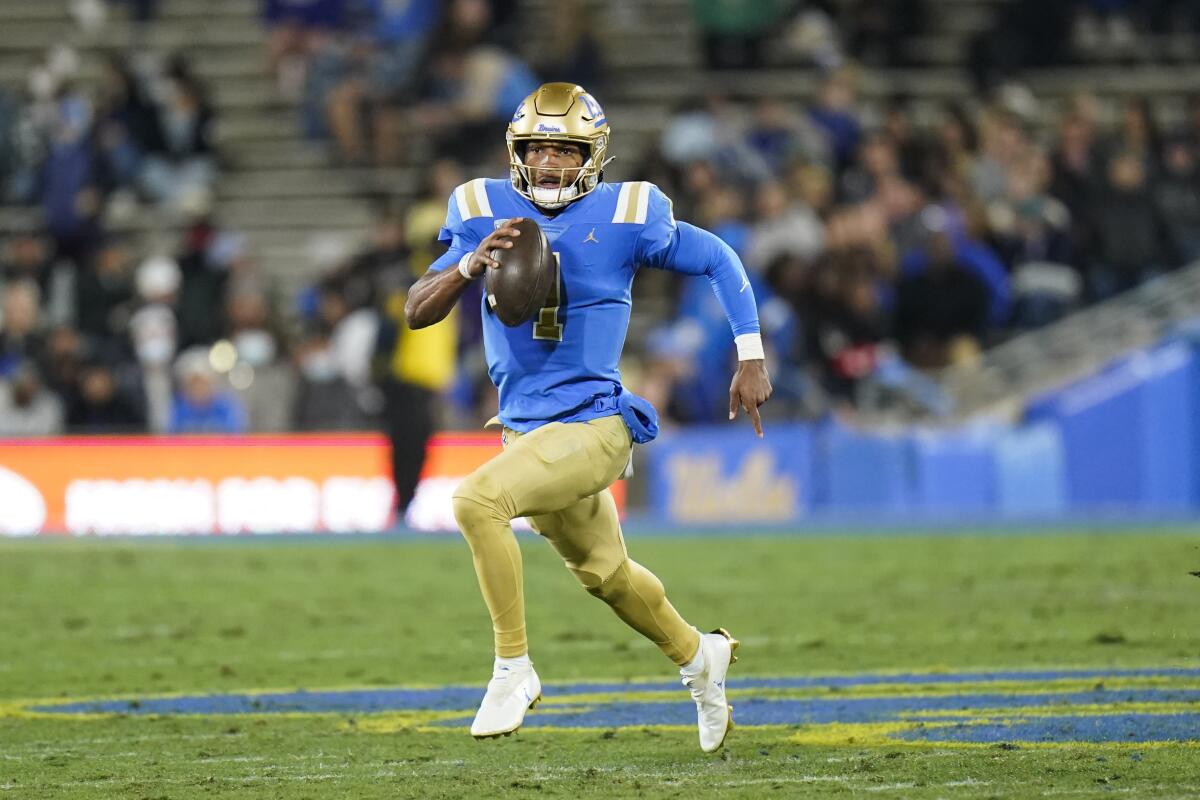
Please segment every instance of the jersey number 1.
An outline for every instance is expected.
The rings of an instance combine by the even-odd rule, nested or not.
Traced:
[[[563,337],[563,325],[559,320],[559,309],[561,302],[561,267],[560,256],[559,252],[554,252],[555,262],[555,270],[554,279],[546,300],[546,304],[540,310],[533,327],[532,335],[535,340],[562,341]]]

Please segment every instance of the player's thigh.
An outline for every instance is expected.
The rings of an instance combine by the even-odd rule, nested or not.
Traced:
[[[529,518],[536,531],[547,539],[564,560],[565,564],[587,588],[596,588],[621,565],[627,554],[620,527],[616,505],[610,490],[606,488],[602,492],[585,498],[557,512]]]
[[[628,460],[631,445],[628,432],[618,417],[619,428],[606,418],[585,423],[550,423],[509,442],[504,451],[479,468],[466,479],[456,495],[472,496],[499,506],[512,518],[545,514],[560,510],[604,489],[618,478]]]

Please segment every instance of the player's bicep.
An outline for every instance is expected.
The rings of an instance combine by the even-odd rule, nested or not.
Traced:
[[[673,207],[669,198],[656,186],[650,183],[642,183],[640,192],[636,190],[630,193],[638,196],[630,202],[631,206],[637,204],[635,221],[641,224],[636,245],[636,259],[638,263],[654,267],[664,267],[671,247],[677,240],[677,226],[673,213]],[[645,197],[644,202],[640,196],[644,193]]]

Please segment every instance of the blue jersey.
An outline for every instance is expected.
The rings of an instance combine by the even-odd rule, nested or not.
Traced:
[[[463,255],[474,251],[483,238],[512,218],[534,219],[546,234],[559,268],[545,305],[530,322],[514,327],[504,326],[483,301],[481,308],[488,373],[499,391],[499,417],[506,426],[523,433],[551,421],[577,422],[618,413],[615,399],[620,387],[619,362],[630,318],[632,280],[642,264],[699,274],[707,272],[701,261],[723,261],[729,293],[742,294],[741,317],[746,318],[745,301],[749,300],[749,318],[734,324],[735,334],[758,331],[757,316],[741,264],[728,248],[718,257],[692,248],[680,250],[680,225],[698,231],[674,220],[670,201],[654,184],[642,182],[600,185],[550,218],[515,190],[508,180],[477,179],[458,187],[449,202],[446,222],[438,238],[450,248],[431,268],[437,271],[455,266]],[[679,264],[675,253],[686,253],[691,264]],[[731,256],[737,266],[735,275],[724,262]]]

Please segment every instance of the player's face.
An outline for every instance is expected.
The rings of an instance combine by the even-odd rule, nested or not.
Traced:
[[[534,187],[552,189],[570,185],[575,181],[584,162],[583,149],[578,145],[570,142],[552,141],[532,141],[527,145],[524,156],[524,164],[535,169],[530,170],[530,180]]]

